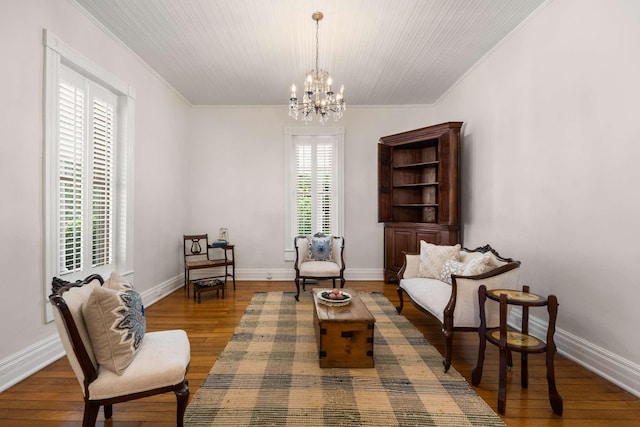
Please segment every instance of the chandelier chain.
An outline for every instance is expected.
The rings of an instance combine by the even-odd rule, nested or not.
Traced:
[[[318,61],[319,55],[319,19],[316,19],[316,60],[315,65],[316,77],[317,77],[319,70],[319,59]]]
[[[332,80],[328,72],[319,68],[319,22],[323,17],[322,12],[316,12],[312,15],[312,19],[316,21],[316,49],[315,68],[308,73],[305,80],[302,100],[299,102],[296,92],[296,86],[292,84],[289,106],[289,116],[295,119],[299,118],[300,113],[305,124],[312,121],[314,113],[318,116],[318,119],[323,126],[331,115],[336,120],[341,118],[346,108],[346,102],[344,96],[344,86],[341,86],[340,92],[336,94],[332,88]]]

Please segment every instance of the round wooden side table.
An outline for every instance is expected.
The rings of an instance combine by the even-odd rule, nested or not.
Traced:
[[[475,387],[480,383],[482,375],[486,345],[486,340],[499,347],[499,373],[498,412],[504,415],[506,404],[506,380],[507,366],[513,366],[511,355],[512,351],[521,353],[521,384],[523,388],[528,388],[528,354],[535,353],[546,353],[546,362],[549,399],[553,412],[558,415],[562,415],[563,409],[563,400],[556,388],[554,365],[554,356],[556,352],[554,337],[558,305],[556,295],[550,295],[546,298],[529,292],[529,287],[524,285],[522,291],[506,289],[497,289],[487,290],[485,285],[481,285],[478,290],[479,298],[480,320],[479,334],[480,338],[478,361],[476,368],[472,371],[472,383]],[[546,343],[528,333],[529,307],[544,307],[546,305],[549,317],[546,338]],[[485,307],[486,298],[500,303],[500,327],[487,329]],[[522,306],[522,324],[520,333],[507,327],[507,305]]]

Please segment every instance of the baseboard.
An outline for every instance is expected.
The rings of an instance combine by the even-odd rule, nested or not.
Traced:
[[[1,392],[14,385],[45,367],[65,355],[64,349],[60,339],[56,331],[56,334],[46,338],[0,361],[0,392]]]
[[[171,293],[180,288],[184,286],[184,277],[182,274],[172,278],[153,287],[145,291],[140,293],[144,306],[147,307],[162,299]]]
[[[54,334],[0,361],[0,392],[5,390],[52,363],[65,355],[64,349],[58,334],[56,330]],[[146,307],[150,306],[175,290],[183,286],[183,276],[180,275],[155,286],[141,293],[143,303]]]
[[[623,358],[607,350],[557,327],[554,339],[558,353],[602,377],[637,397],[640,397],[640,365]],[[546,339],[547,322],[530,314],[529,319],[529,333],[541,339]],[[521,311],[513,309],[510,319],[510,325],[518,329],[521,324]]]
[[[295,278],[295,273],[293,266],[289,269],[236,269],[236,281],[259,281],[263,280],[286,281],[293,281]],[[353,269],[345,268],[345,280],[362,281],[370,281],[383,280],[383,269]]]

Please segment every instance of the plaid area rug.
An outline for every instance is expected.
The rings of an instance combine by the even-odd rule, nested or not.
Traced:
[[[374,335],[375,369],[319,368],[313,320],[312,296],[308,291],[300,295],[300,302],[296,303],[293,292],[262,292],[254,295],[233,337],[214,365],[202,386],[192,398],[185,415],[185,426],[472,426],[506,426],[501,420],[452,367],[445,375],[442,365],[442,357],[404,316],[400,315],[382,293],[359,293],[360,297],[376,319]]]

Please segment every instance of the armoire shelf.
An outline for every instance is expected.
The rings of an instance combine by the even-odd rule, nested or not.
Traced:
[[[414,253],[419,251],[419,241],[424,240],[431,243],[447,245],[459,243],[459,190],[458,185],[459,135],[462,122],[448,122],[380,138],[378,151],[379,163],[379,186],[378,220],[385,223],[385,261],[384,274],[386,282],[394,281],[403,261],[402,251]]]
[[[410,168],[422,168],[428,166],[437,166],[438,162],[439,161],[434,161],[430,162],[424,162],[408,164],[398,165],[394,166],[395,169]]]

